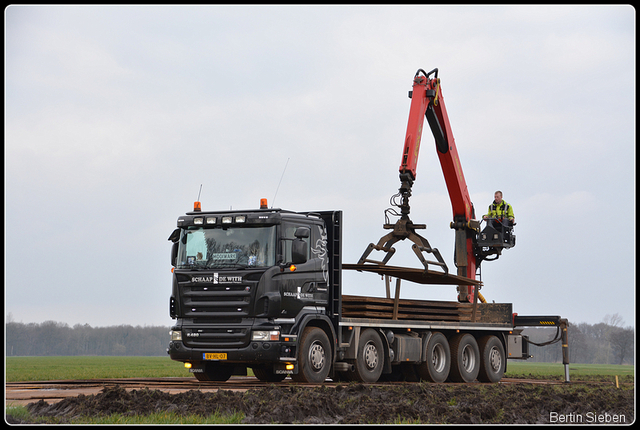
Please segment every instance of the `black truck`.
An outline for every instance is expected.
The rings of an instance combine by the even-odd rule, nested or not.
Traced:
[[[401,217],[394,223],[383,224],[390,232],[367,248],[357,264],[342,264],[342,211],[298,212],[269,208],[264,200],[259,209],[246,211],[202,212],[197,201],[193,211],[180,217],[170,239],[173,243],[171,262],[174,268],[169,315],[176,320],[168,350],[172,359],[180,361],[201,381],[224,381],[234,374],[246,374],[248,367],[262,381],[279,381],[290,375],[296,381],[320,383],[327,378],[374,382],[380,380],[479,381],[498,382],[505,372],[507,359],[527,359],[529,340],[520,333],[523,326],[556,326],[556,341],[562,340],[565,380],[569,381],[568,364],[567,320],[556,316],[517,317],[510,304],[486,303],[479,291],[483,283],[476,279],[481,262],[496,260],[504,250],[515,246],[513,227],[491,219],[481,232],[468,191],[443,98],[437,68],[427,73],[420,68],[414,77],[410,113],[400,168],[400,191],[390,199],[395,207],[384,214]],[[424,118],[431,128],[453,209],[456,274],[451,274],[439,251],[416,231],[427,227],[411,222],[409,199],[414,182]],[[386,298],[343,295],[342,287],[342,270],[368,271],[383,275],[387,289]],[[400,299],[400,280],[429,284],[457,285],[457,302]],[[412,248],[424,266],[420,269],[394,267],[387,264],[395,251],[393,245],[408,238],[413,244]],[[385,253],[381,262],[369,257],[375,250]],[[390,286],[392,277],[396,279],[393,298]]]
[[[512,315],[512,304],[447,302],[385,298],[346,296],[342,294],[342,211],[298,212],[267,208],[255,210],[219,212],[192,211],[178,218],[177,228],[169,238],[172,242],[173,285],[170,300],[170,316],[177,320],[171,331],[168,355],[184,364],[201,381],[225,381],[233,375],[246,375],[249,367],[258,379],[265,381],[281,381],[289,374],[295,381],[321,383],[327,378],[374,382],[380,380],[474,381],[498,382],[506,370],[507,359],[529,358],[527,337],[518,333],[518,327],[526,325],[557,326],[566,339],[566,321],[558,317],[520,317]],[[354,269],[362,269],[363,265],[349,265]]]

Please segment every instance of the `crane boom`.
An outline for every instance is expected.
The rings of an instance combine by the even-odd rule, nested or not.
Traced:
[[[400,219],[394,224],[386,223],[383,228],[393,230],[381,238],[377,244],[370,244],[358,262],[361,268],[366,267],[366,263],[374,263],[378,266],[385,266],[395,251],[392,245],[407,238],[414,242],[412,248],[424,266],[426,276],[430,264],[440,266],[448,276],[448,269],[437,248],[433,248],[426,239],[417,233],[415,229],[425,229],[425,225],[413,223],[409,218],[410,210],[409,199],[416,176],[416,170],[425,116],[435,138],[437,150],[452,204],[454,222],[450,226],[456,229],[456,263],[458,276],[470,280],[469,284],[458,287],[460,301],[472,301],[475,281],[476,263],[473,240],[475,236],[475,230],[471,230],[473,215],[473,207],[468,192],[443,99],[436,68],[427,74],[420,68],[414,77],[409,117],[400,167],[400,187],[399,192],[392,200],[400,209]],[[372,250],[386,251],[385,258],[381,261],[367,259]],[[432,253],[438,261],[429,261],[424,258],[423,252]],[[402,198],[400,202],[394,200],[396,196]]]
[[[479,223],[475,222],[474,211],[454,139],[443,96],[437,68],[428,73],[420,68],[414,77],[411,95],[411,105],[401,164],[399,169],[401,181],[415,181],[417,163],[424,120],[426,118],[435,140],[435,144],[452,206],[453,218],[451,225],[456,231],[456,245],[455,252],[458,275],[475,280],[476,272],[476,260],[473,240],[475,236],[473,231],[479,227]],[[470,301],[471,288],[462,286],[459,289],[459,301]]]
[[[416,170],[423,126],[425,116],[435,138],[436,147],[452,205],[454,218],[462,216],[467,220],[474,219],[473,206],[469,194],[451,128],[440,85],[440,81],[437,77],[438,68],[426,74],[421,68],[414,78],[411,105],[400,170],[401,182],[405,176],[414,182],[416,175]],[[428,76],[435,72],[435,77],[431,79]]]

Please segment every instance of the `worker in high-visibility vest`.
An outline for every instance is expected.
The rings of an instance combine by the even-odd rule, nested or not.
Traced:
[[[503,200],[503,195],[502,191],[496,191],[494,194],[494,201],[488,208],[488,214],[483,215],[483,219],[494,218],[494,225],[501,225],[511,226],[515,225],[515,218],[512,206]]]

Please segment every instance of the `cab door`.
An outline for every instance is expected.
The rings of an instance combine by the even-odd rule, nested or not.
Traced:
[[[282,297],[282,315],[296,316],[304,306],[311,306],[326,305],[327,301],[326,275],[323,275],[321,260],[314,251],[319,249],[317,243],[320,239],[320,229],[317,225],[292,222],[282,222],[282,242],[283,269],[280,278]]]

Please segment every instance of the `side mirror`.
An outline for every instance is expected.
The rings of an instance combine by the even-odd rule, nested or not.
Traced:
[[[301,264],[306,262],[308,258],[307,253],[307,249],[308,247],[307,242],[301,239],[295,239],[292,243],[292,264]],[[307,233],[309,231],[307,228]]]
[[[171,253],[171,265],[174,267],[176,267],[177,263],[178,245],[177,241],[176,243],[173,243]]]
[[[174,243],[175,243],[179,240],[180,236],[181,230],[180,228],[176,228],[171,234],[168,240]]]
[[[295,232],[294,235],[297,238],[309,238],[310,236],[310,229],[307,227],[297,227]]]

